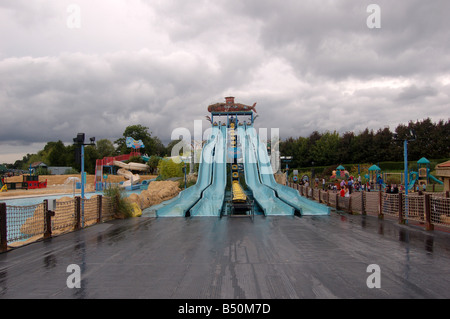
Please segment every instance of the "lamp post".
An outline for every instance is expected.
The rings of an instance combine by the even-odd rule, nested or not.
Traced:
[[[410,132],[409,136],[407,135],[403,141],[404,155],[404,176],[405,198],[405,222],[407,225],[408,221],[408,189],[409,185],[408,174],[408,151],[407,144],[408,146],[408,141],[414,141],[416,138],[416,134],[414,129],[411,129]],[[394,137],[395,140],[399,140],[397,135],[395,132]]]
[[[186,164],[188,160],[190,160],[191,157],[182,156],[181,158],[183,161],[184,165],[182,169],[184,174],[184,189],[188,188],[187,187],[187,164]]]
[[[78,133],[76,138],[73,138],[73,142],[78,145],[80,146],[81,170],[81,217],[82,227],[84,227],[84,200],[83,202],[85,192],[84,185],[86,181],[86,179],[84,169],[84,146],[87,145],[95,145],[95,137],[91,137],[90,139],[90,143],[86,144],[84,143],[85,139],[85,134],[83,133]]]
[[[280,156],[280,160],[285,162],[286,164],[286,186],[288,183],[288,169],[289,171],[288,163],[294,158],[291,156]]]

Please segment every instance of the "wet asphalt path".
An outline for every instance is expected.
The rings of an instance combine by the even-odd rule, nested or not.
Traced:
[[[249,218],[158,218],[144,217],[125,220],[115,220],[19,248],[0,255],[0,298],[160,298],[164,299],[282,298],[450,298],[450,233],[435,231],[430,233],[416,227],[399,225],[392,221],[381,221],[372,216],[354,216],[332,212],[331,216],[283,217],[268,217],[256,216],[253,221]],[[79,265],[81,272],[80,288],[68,288],[66,281],[70,274],[66,268],[71,264]],[[381,288],[368,288],[366,281],[371,274],[366,269],[371,264],[378,264]]]

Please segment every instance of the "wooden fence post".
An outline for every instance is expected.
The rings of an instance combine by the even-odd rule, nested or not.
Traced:
[[[348,207],[348,211],[351,215],[352,213],[352,198],[350,194],[349,198]]]
[[[75,217],[76,221],[75,228],[76,230],[80,229],[81,225],[81,198],[80,196],[76,196],[75,199]]]
[[[340,209],[339,208],[339,192],[336,192],[335,197],[336,204],[335,205],[336,210]]]
[[[365,206],[364,199],[365,195],[365,191],[361,191],[361,209],[362,215],[366,215]]]
[[[403,217],[403,193],[399,193],[398,206],[398,223],[400,224],[404,224],[405,222],[404,218]]]
[[[48,201],[46,198],[43,202],[44,204],[44,210],[45,222],[46,228],[44,234],[44,238],[50,238],[52,234],[52,222],[51,218],[55,215],[55,212],[49,210]]]
[[[7,213],[6,203],[0,203],[0,252],[4,252],[7,251],[7,224],[6,211]]]
[[[426,230],[434,230],[434,226],[431,222],[431,207],[430,202],[431,198],[430,194],[425,194],[424,201],[425,216],[426,224]]]
[[[98,213],[97,216],[97,223],[101,223],[102,221],[102,195],[98,195],[97,200]]]
[[[383,202],[382,194],[383,194],[381,190],[377,193],[380,195],[378,195],[379,212],[378,217],[379,219],[383,219],[384,215],[383,217],[382,200]]]

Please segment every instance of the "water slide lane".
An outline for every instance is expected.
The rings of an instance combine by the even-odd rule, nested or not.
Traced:
[[[238,127],[237,131],[241,146],[244,162],[244,173],[247,186],[252,190],[254,199],[263,210],[266,216],[275,215],[294,215],[294,209],[290,206],[278,199],[272,189],[261,183],[258,172],[255,149],[245,134],[243,127],[239,126]]]
[[[190,213],[191,216],[220,216],[225,196],[226,180],[226,164],[227,132],[227,126],[222,126],[219,132],[215,150],[212,183],[203,191],[202,198],[191,208]]]
[[[430,174],[429,173],[429,178],[433,180],[438,183],[438,184],[443,185],[443,182],[442,181],[438,179],[434,176]]]
[[[262,183],[275,191],[279,198],[301,212],[301,215],[330,215],[330,208],[325,205],[314,202],[301,196],[298,191],[290,187],[277,183],[275,180],[269,157],[264,143],[260,142],[255,129],[252,127],[248,127],[246,131],[252,144],[258,151],[258,159],[259,171]]]
[[[156,211],[156,217],[184,217],[186,213],[199,199],[204,189],[210,185],[211,183],[213,160],[213,153],[217,143],[218,139],[219,127],[214,126],[209,139],[202,151],[201,158],[201,162],[199,166],[199,172],[196,184],[180,192],[175,200],[164,206]]]

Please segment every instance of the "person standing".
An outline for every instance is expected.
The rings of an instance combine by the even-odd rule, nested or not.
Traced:
[[[345,187],[341,187],[340,192],[340,197],[345,197],[346,191]]]

